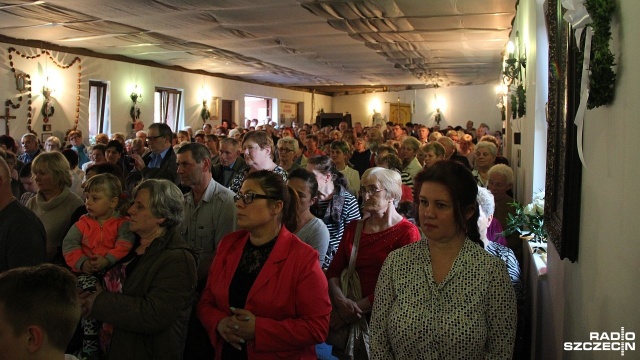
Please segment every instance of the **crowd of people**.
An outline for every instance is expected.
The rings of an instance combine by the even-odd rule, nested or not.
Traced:
[[[522,333],[524,293],[520,277],[521,241],[500,235],[511,208],[513,173],[502,153],[501,132],[491,134],[487,125],[440,129],[412,123],[370,127],[342,122],[336,127],[308,124],[280,127],[252,124],[244,130],[226,122],[216,128],[209,124],[194,133],[190,128],[174,131],[167,124],[135,122],[131,139],[121,133],[95,135],[87,147],[83,133],[73,128],[63,140],[51,136],[41,145],[34,133],[23,134],[19,144],[6,134],[0,137],[0,289],[15,289],[13,298],[0,290],[0,346],[3,326],[21,333],[32,323],[46,333],[59,332],[61,337],[48,354],[73,353],[81,359],[328,359],[487,358],[517,358]],[[20,297],[52,290],[49,285],[26,292],[13,283],[40,273],[67,284],[55,290],[56,306],[67,307],[64,320],[57,313],[60,331],[41,316],[19,311],[17,320],[6,316]],[[16,350],[35,353],[51,346]],[[78,289],[75,295],[66,291],[69,282]]]

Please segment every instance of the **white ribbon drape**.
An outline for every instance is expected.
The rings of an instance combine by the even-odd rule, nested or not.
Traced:
[[[571,24],[572,28],[575,30],[576,44],[580,45],[580,40],[583,30],[586,28],[583,66],[582,70],[580,96],[580,103],[573,123],[577,126],[577,145],[579,157],[584,167],[587,168],[583,152],[583,142],[584,118],[587,107],[587,103],[589,96],[589,71],[590,63],[591,41],[593,33],[592,29],[589,25],[592,21],[584,5],[584,0],[562,0],[562,6],[567,10],[563,16],[564,20]]]

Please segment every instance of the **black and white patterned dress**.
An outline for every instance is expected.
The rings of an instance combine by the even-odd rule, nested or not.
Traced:
[[[504,263],[467,238],[450,271],[441,283],[437,284],[433,278],[428,241],[424,236],[421,240],[390,253],[382,269],[376,286],[371,325],[371,359],[511,359],[516,331],[516,298]]]
[[[229,189],[235,193],[236,193],[240,190],[245,178],[249,172],[250,168],[247,169],[239,173],[233,178]],[[272,171],[282,176],[283,179],[286,183],[287,179],[287,173],[281,166],[276,166]]]

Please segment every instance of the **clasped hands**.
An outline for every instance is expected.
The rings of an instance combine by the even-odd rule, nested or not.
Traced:
[[[243,309],[238,309],[231,307],[233,315],[224,318],[218,322],[217,330],[224,340],[228,342],[230,345],[239,350],[246,341],[253,340],[255,336],[255,316],[250,311]]]
[[[92,258],[83,262],[81,266],[82,271],[88,274],[92,274],[103,269],[108,266],[110,262],[103,256],[93,256]]]

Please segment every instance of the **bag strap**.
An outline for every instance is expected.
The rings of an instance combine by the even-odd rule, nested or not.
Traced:
[[[358,220],[357,226],[356,227],[356,231],[352,248],[351,255],[348,267],[348,272],[351,273],[354,269],[357,256],[360,239],[363,226],[364,220]]]

